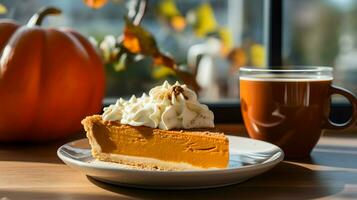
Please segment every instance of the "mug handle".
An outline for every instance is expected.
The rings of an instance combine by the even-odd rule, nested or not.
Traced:
[[[350,127],[355,124],[357,117],[357,98],[350,92],[349,91],[339,87],[331,85],[330,88],[329,96],[331,97],[334,94],[338,94],[343,96],[351,103],[352,107],[352,114],[350,118],[347,122],[341,124],[332,122],[328,117],[327,122],[324,126],[324,128],[329,129],[345,129]]]

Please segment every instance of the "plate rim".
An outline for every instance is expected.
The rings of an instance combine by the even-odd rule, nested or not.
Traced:
[[[188,175],[204,173],[204,174],[229,173],[238,171],[248,171],[252,169],[259,169],[271,166],[274,166],[280,162],[284,159],[285,155],[281,148],[273,144],[263,141],[245,137],[237,136],[227,135],[228,138],[245,139],[255,141],[253,142],[265,143],[265,145],[270,145],[277,149],[276,154],[280,153],[281,154],[270,160],[260,163],[249,165],[229,168],[217,169],[196,170],[174,171],[162,171],[134,169],[124,168],[118,168],[102,166],[97,166],[93,165],[88,162],[86,162],[70,158],[70,157],[63,155],[60,151],[64,146],[77,141],[84,140],[88,140],[87,138],[77,139],[66,143],[60,146],[57,150],[57,156],[67,165],[71,164],[81,168],[94,169],[113,172],[135,173],[156,174],[160,174],[173,175],[182,174],[182,175],[186,174]]]

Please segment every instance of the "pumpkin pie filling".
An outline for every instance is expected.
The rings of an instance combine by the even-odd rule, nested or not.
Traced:
[[[117,162],[122,164],[126,164],[148,169],[177,170],[195,168],[222,168],[226,167],[229,159],[228,152],[228,140],[223,134],[219,133],[200,130],[168,130],[155,129],[143,126],[136,127],[113,122],[104,122],[99,115],[85,118],[82,122],[87,132],[87,136],[92,147],[92,153],[98,160]],[[143,164],[141,159],[135,157],[142,157],[156,159],[162,162],[157,162]],[[118,155],[126,155],[121,157]]]
[[[183,88],[174,87],[169,84],[165,86],[167,90],[158,87],[154,96],[150,90],[150,95],[141,99],[135,100],[131,99],[132,103],[126,102],[117,103],[117,109],[113,106],[106,108],[103,115],[96,115],[85,118],[82,123],[87,133],[88,138],[92,148],[92,154],[96,159],[104,161],[115,162],[127,165],[137,168],[153,170],[184,170],[208,168],[223,168],[227,167],[229,156],[229,144],[228,140],[223,133],[216,132],[212,126],[213,122],[213,113],[205,106],[197,105],[196,97],[184,92]],[[161,108],[161,101],[166,99],[170,100]],[[138,102],[141,104],[145,101],[145,105],[139,106],[132,102]],[[148,106],[150,100],[155,102],[152,107]],[[136,113],[144,113],[145,116],[135,116]],[[165,122],[164,116],[165,110],[168,117]],[[181,99],[177,100],[178,94],[182,94]],[[160,103],[155,101],[158,94]],[[115,109],[118,114],[112,114]],[[165,91],[172,91],[166,95]],[[179,104],[172,101],[181,101]],[[136,109],[127,109],[131,106]],[[108,118],[116,118],[113,120],[108,120]],[[185,117],[191,119],[186,121]]]

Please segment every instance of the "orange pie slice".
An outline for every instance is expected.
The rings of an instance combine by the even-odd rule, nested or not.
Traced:
[[[114,162],[131,166],[131,167],[152,170],[186,170],[208,168],[223,168],[227,167],[229,159],[229,142],[227,138],[223,133],[217,132],[212,129],[167,130],[164,130],[142,126],[135,126],[125,125],[115,122],[103,121],[101,115],[95,115],[86,118],[82,121],[92,148],[92,154],[97,160]]]

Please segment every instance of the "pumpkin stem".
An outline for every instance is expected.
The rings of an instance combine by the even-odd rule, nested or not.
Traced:
[[[41,25],[44,18],[48,15],[57,15],[61,14],[61,10],[55,7],[45,7],[43,8],[42,8],[36,13],[31,17],[27,24],[27,26],[31,26],[29,27],[35,26],[39,26]]]

